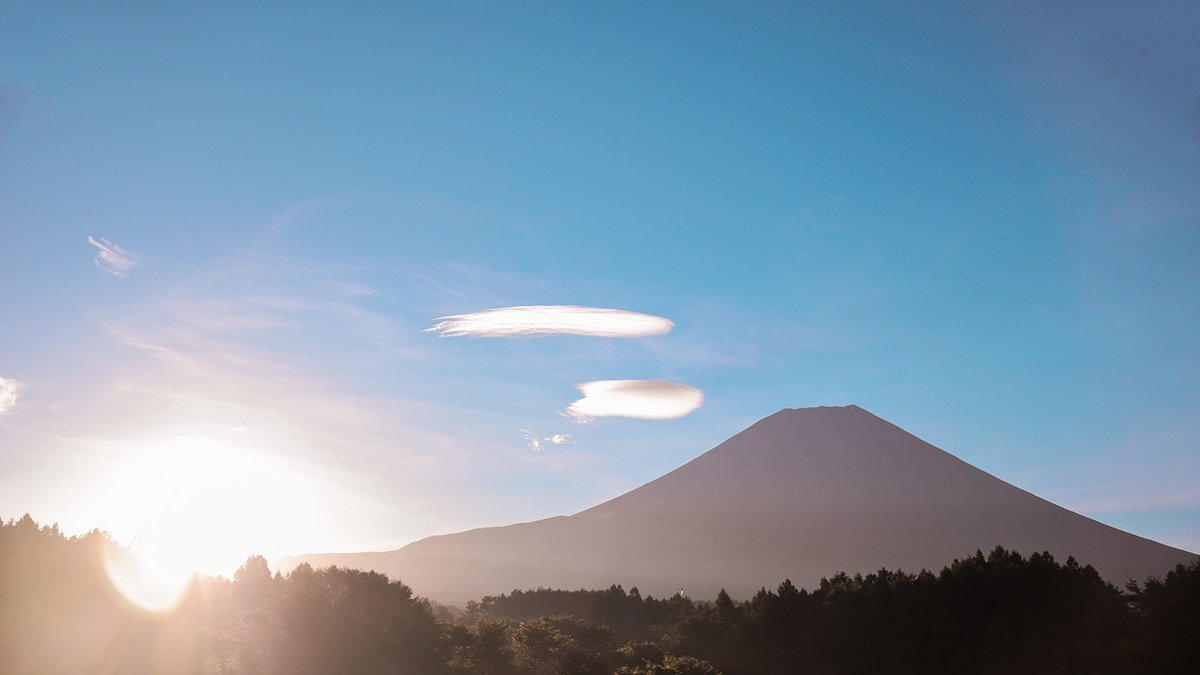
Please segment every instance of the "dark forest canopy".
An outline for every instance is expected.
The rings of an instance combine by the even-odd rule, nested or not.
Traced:
[[[637,588],[569,591],[541,589],[484,597],[457,615],[415,596],[411,588],[377,573],[334,567],[315,569],[303,564],[286,576],[270,571],[264,558],[253,556],[232,578],[198,578],[175,610],[159,615],[136,610],[111,588],[100,561],[119,546],[101,531],[70,538],[27,517],[0,523],[0,669],[8,673],[265,673],[562,674],[947,673],[1200,673],[1200,559],[1120,590],[1102,579],[1090,566],[1038,552],[1027,557],[999,548],[954,561],[938,573],[881,570],[867,575],[834,574],[812,589],[798,589],[787,580],[740,603],[723,592],[712,600],[643,597]]]

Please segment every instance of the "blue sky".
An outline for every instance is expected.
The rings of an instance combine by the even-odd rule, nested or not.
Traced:
[[[167,7],[138,3],[87,7],[47,2],[0,4],[0,368],[9,397],[0,396],[0,512],[138,537],[137,505],[153,498],[128,489],[132,457],[164,446],[221,458],[216,473],[278,476],[278,489],[224,494],[253,517],[246,537],[274,553],[395,547],[423,535],[573,512],[654,479],[778,408],[856,403],[1005,480],[1100,520],[1173,545],[1200,550],[1200,82],[1200,10],[1192,3],[925,3],[808,8],[787,4],[335,4]],[[673,321],[670,333],[624,339],[563,335],[510,339],[442,337],[426,331],[440,317],[518,305],[578,305],[641,312]],[[585,382],[632,379],[681,383],[704,392],[702,407],[674,420],[599,417],[587,425],[562,416]],[[573,442],[530,450],[524,429],[541,439],[569,433]]]

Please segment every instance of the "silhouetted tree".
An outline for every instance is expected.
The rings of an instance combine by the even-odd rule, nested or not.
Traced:
[[[469,626],[459,624],[447,626],[447,639],[450,646],[449,663],[455,671],[470,673],[477,675],[507,675],[515,671],[508,626],[502,619],[482,619]]]
[[[1187,565],[1179,564],[1162,579],[1151,577],[1142,587],[1132,581],[1127,585],[1130,601],[1141,621],[1138,627],[1138,653],[1145,672],[1166,673],[1200,673],[1200,581],[1200,558]]]
[[[256,609],[264,605],[271,595],[275,580],[272,575],[266,560],[261,554],[250,557],[234,574],[234,600],[239,609],[246,610]]]
[[[661,664],[666,654],[662,648],[655,642],[649,641],[629,641],[615,651],[616,665],[632,669]]]
[[[561,664],[568,651],[575,648],[573,641],[542,618],[521,623],[513,632],[513,644],[514,660],[524,671],[537,675],[556,675],[561,668]]]
[[[262,604],[233,619],[226,636],[237,656],[228,669],[234,673],[397,673],[432,674],[448,670],[443,652],[442,626],[434,618],[428,603],[414,597],[410,588],[377,573],[334,567],[315,570],[303,565],[276,583],[258,557],[250,559],[234,578],[234,597],[264,598]],[[263,595],[264,584],[274,584],[267,595]],[[240,584],[250,584],[245,591]]]

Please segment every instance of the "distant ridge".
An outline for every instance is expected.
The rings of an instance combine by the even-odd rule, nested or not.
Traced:
[[[571,516],[429,537],[391,552],[307,555],[279,561],[286,570],[304,560],[315,566],[336,564],[376,570],[403,581],[420,594],[445,602],[458,602],[523,587],[600,588],[619,583],[659,597],[683,588],[695,598],[713,597],[722,586],[739,598],[789,578],[799,586],[813,587],[820,578],[842,570],[852,573],[888,568],[937,570],[957,558],[998,545],[1027,554],[1045,549],[1063,561],[1069,556],[1089,564],[1114,583],[1160,574],[1195,555],[1108,526],[1053,504],[974,467],[854,405],[779,410],[672,472],[618,497]]]

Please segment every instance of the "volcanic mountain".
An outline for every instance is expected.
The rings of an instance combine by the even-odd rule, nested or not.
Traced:
[[[869,572],[881,568],[936,571],[956,558],[1000,545],[1025,554],[1048,550],[1060,560],[1073,556],[1116,583],[1163,574],[1177,563],[1193,560],[1195,555],[1108,526],[1055,505],[976,468],[856,406],[785,409],[758,422],[681,467],[634,490],[575,515],[430,537],[391,552],[311,555],[281,561],[285,569],[305,560],[316,567],[335,564],[379,571],[410,585],[418,594],[450,603],[522,588],[601,588],[618,583],[661,597],[682,588],[692,597],[711,598],[724,586],[735,597],[747,597],[762,586],[773,587],[787,577],[800,587],[814,587],[819,578],[839,572]]]

